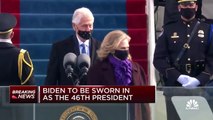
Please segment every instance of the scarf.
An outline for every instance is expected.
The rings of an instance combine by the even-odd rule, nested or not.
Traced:
[[[114,70],[115,80],[116,78],[116,84],[119,85],[129,85],[131,83],[132,79],[132,64],[128,59],[122,60],[120,60],[111,55],[109,55],[109,61],[112,65]]]

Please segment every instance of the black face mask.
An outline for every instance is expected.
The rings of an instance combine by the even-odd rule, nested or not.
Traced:
[[[78,31],[78,35],[84,39],[86,39],[86,40],[91,38],[92,34],[92,32],[90,31]]]
[[[128,50],[115,50],[114,56],[115,56],[121,60],[123,60],[127,59],[129,52]]]
[[[185,9],[181,8],[180,12],[181,16],[182,16],[187,19],[191,19],[195,14],[196,10],[195,12],[195,8],[183,8]]]

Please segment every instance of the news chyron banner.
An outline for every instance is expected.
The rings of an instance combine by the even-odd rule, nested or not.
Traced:
[[[37,103],[38,101],[38,87],[36,86],[10,86],[10,103]]]
[[[10,103],[154,103],[155,101],[155,86],[10,86]]]

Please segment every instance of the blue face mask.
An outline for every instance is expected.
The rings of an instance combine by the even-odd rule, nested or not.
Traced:
[[[79,29],[78,34],[79,36],[86,40],[91,38],[92,34],[92,32],[90,31],[80,31]]]
[[[127,59],[129,52],[128,50],[115,50],[114,56],[120,59],[120,60],[124,60]]]

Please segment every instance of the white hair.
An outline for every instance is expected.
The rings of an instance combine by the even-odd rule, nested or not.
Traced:
[[[92,13],[88,8],[82,7],[77,9],[76,9],[73,14],[72,21],[72,23],[79,24],[82,17],[91,17],[93,20],[94,23],[94,17]]]

